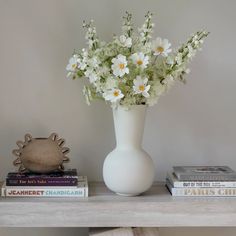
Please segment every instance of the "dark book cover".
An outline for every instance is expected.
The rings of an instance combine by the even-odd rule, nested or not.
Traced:
[[[68,169],[70,170],[60,171],[55,171],[48,174],[40,174],[29,172],[24,173],[12,172],[8,173],[6,180],[6,185],[9,186],[76,186],[78,182],[78,177],[77,170],[75,169]]]
[[[37,178],[42,178],[40,179],[47,178],[59,178],[57,177],[66,178],[78,178],[77,170],[75,169],[67,169],[69,170],[61,171],[55,171],[47,174],[43,174],[28,172],[23,173],[15,172],[9,172],[7,176],[8,179],[20,179]]]
[[[77,178],[73,178],[53,177],[54,178],[50,177],[46,178],[35,177],[33,178],[24,178],[20,179],[8,178],[6,180],[6,186],[77,186],[78,180]]]

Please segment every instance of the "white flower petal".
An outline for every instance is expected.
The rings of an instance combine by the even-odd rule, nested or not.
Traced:
[[[146,87],[146,91],[149,91],[150,89],[150,85],[147,85]]]
[[[124,76],[124,75],[129,73],[129,68],[125,67],[127,66],[127,62],[126,57],[120,54],[117,57],[112,59],[112,63],[113,63],[111,67],[114,75],[118,77],[120,77]]]
[[[148,83],[148,78],[144,78],[143,81],[143,82],[146,86],[147,81]]]
[[[144,91],[143,93],[142,91],[142,95],[147,98],[148,97],[150,96],[148,92]]]
[[[153,41],[152,46],[153,54],[157,56],[160,55],[161,55],[166,57],[171,51],[170,47],[171,45],[168,40],[169,39],[164,39],[162,40],[161,38],[157,38],[157,39]]]

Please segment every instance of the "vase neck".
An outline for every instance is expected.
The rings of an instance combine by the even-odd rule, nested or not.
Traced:
[[[133,106],[128,110],[120,106],[118,108],[114,109],[113,110],[113,114],[114,122],[116,137],[116,142],[117,148],[141,148],[144,128],[146,110],[146,106],[142,105],[136,105],[138,106]]]

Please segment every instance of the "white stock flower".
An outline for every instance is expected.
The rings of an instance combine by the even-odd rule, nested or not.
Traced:
[[[99,79],[99,77],[95,71],[93,69],[89,68],[85,71],[84,75],[85,73],[85,76],[89,78],[90,83],[93,83]]]
[[[157,96],[151,96],[153,97],[149,97],[147,100],[147,104],[150,106],[155,106],[153,105],[157,104],[159,97]]]
[[[176,61],[179,66],[182,62],[182,55],[183,57],[182,53],[178,53],[176,57],[175,58]]]
[[[93,49],[91,48],[96,47],[96,43],[98,42],[97,34],[96,33],[96,29],[93,25],[93,20],[91,20],[90,23],[86,24],[85,22],[83,25],[83,27],[87,29],[87,31],[85,37],[87,39],[87,43],[88,43],[90,49]]]
[[[88,105],[92,104],[90,102],[92,99],[92,97],[90,89],[88,87],[84,86],[83,91],[83,93],[85,97],[87,105]]]
[[[159,38],[155,38],[157,39],[153,41],[152,46],[153,51],[155,56],[161,55],[165,57],[169,55],[168,54],[173,50],[169,47],[171,47],[171,45],[167,39],[162,39],[158,37]]]
[[[66,68],[67,71],[71,72],[75,72],[76,69],[79,69],[84,70],[85,69],[87,65],[82,59],[78,57],[79,56],[75,54],[74,56],[70,58],[69,63]],[[70,72],[69,74],[71,74]]]
[[[83,58],[87,58],[88,56],[88,50],[85,48],[82,49],[82,54]]]
[[[124,36],[126,35],[121,35],[119,39],[120,42],[122,46],[130,48],[132,45],[132,38],[128,37]]]
[[[87,67],[87,63],[83,60],[81,60],[80,57],[77,61],[77,65],[79,69],[83,70]]]
[[[74,73],[69,71],[66,76],[68,78],[72,76],[73,74],[74,76]]]
[[[187,69],[186,68],[184,72],[187,74],[188,74],[192,71],[188,68]]]
[[[139,67],[143,68],[142,69],[146,68],[149,61],[149,57],[144,55],[142,52],[138,52],[140,53],[135,53],[131,55],[131,60],[132,58],[133,63]]]
[[[168,56],[166,59],[166,63],[169,65],[173,65],[174,64],[174,60],[173,56]]]
[[[111,78],[113,77],[108,77],[106,81],[105,86],[106,90],[115,89],[113,88],[117,87],[118,83],[117,79]]]
[[[112,64],[113,62],[111,69],[112,67],[113,73],[116,76],[122,77],[124,75],[129,73],[129,68],[127,68],[127,62],[126,57],[120,54],[117,57],[112,59]]]
[[[97,68],[99,66],[100,62],[98,58],[97,57],[93,57],[89,59],[87,63],[88,63],[89,66],[93,68]]]
[[[93,85],[96,91],[96,93],[100,93],[99,94],[103,93],[104,88],[103,83],[102,84],[100,80],[97,80],[93,83]],[[100,77],[98,78],[100,79]]]
[[[133,91],[134,89],[134,94],[142,94],[145,98],[146,96],[146,98],[150,96],[148,92],[150,88],[150,85],[147,85],[148,79],[146,78],[142,79],[141,76],[137,76],[135,80],[134,78],[133,84],[134,82]]]
[[[188,45],[188,55],[186,55],[190,58],[194,57],[196,53],[196,49],[195,51],[191,45]]]
[[[106,101],[109,101],[113,103],[117,102],[124,97],[124,94],[122,94],[121,90],[113,88],[114,89],[109,90],[105,92],[104,92],[103,96]]]
[[[108,66],[104,65],[105,66],[98,67],[96,70],[99,76],[108,76],[110,73],[110,68]]]
[[[171,84],[173,81],[174,83],[174,79],[172,75],[167,75],[165,79],[163,80],[163,84]]]

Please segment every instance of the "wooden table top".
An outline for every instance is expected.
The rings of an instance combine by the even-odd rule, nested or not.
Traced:
[[[197,226],[236,226],[236,198],[212,197],[172,197],[166,188],[163,183],[155,183],[151,189],[143,195],[135,197],[124,197],[116,195],[107,189],[103,183],[99,182],[93,182],[89,184],[89,198],[0,198],[0,227],[101,227],[156,227]]]

